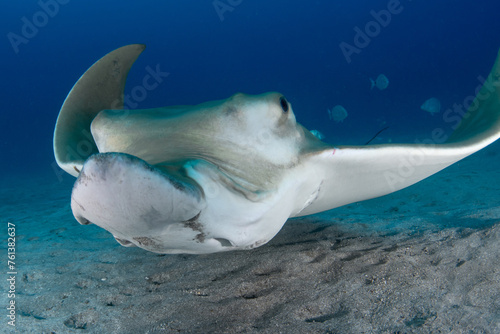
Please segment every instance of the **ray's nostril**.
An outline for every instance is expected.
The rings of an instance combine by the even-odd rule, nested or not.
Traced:
[[[224,238],[213,238],[216,240],[220,242],[223,247],[230,247],[234,245],[228,240]]]
[[[85,218],[81,216],[77,216],[79,217],[75,217],[78,222],[82,225],[88,225],[93,224],[92,222]]]

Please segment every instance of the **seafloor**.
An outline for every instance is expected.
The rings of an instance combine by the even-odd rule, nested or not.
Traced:
[[[205,255],[160,255],[133,248],[122,247],[105,231],[93,226],[81,226],[74,220],[69,207],[72,179],[67,175],[61,183],[54,175],[43,177],[10,177],[2,180],[0,213],[6,240],[7,222],[15,223],[17,236],[16,329],[23,333],[500,333],[500,146],[499,142],[416,185],[386,197],[354,204],[305,218],[290,220],[270,243],[254,250]],[[4,307],[0,328],[7,329],[7,311]],[[7,284],[3,284],[2,305],[7,305]],[[2,260],[7,258],[5,245],[2,249]]]

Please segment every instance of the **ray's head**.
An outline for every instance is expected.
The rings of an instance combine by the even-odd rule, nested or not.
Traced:
[[[290,102],[280,93],[272,92],[258,95],[250,95],[239,93],[224,101],[221,105],[221,117],[225,119],[225,124],[224,128],[227,136],[232,137],[240,143],[247,143],[255,149],[265,151],[275,158],[284,157],[290,154],[296,154],[297,144],[304,135],[302,127],[298,125]]]
[[[232,96],[223,103],[223,108],[228,116],[236,117],[249,126],[248,130],[258,131],[264,129],[273,132],[279,132],[284,136],[288,130],[289,133],[295,127],[296,121],[290,102],[280,93],[272,92],[258,95],[250,95],[239,93]]]

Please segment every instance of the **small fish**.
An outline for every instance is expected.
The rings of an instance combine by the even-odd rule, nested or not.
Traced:
[[[317,138],[321,140],[326,137],[318,130],[311,130],[310,132]]]
[[[327,110],[329,117],[330,120],[333,120],[338,123],[339,122],[343,122],[343,121],[348,115],[347,111],[346,110],[343,106],[339,105],[336,105],[332,110],[328,109]]]
[[[389,80],[388,79],[384,74],[380,74],[376,79],[377,80],[374,80],[370,78],[371,84],[371,88],[372,90],[375,86],[376,87],[380,90],[383,90],[387,88],[389,84]]]
[[[424,102],[421,106],[421,109],[428,112],[432,115],[436,114],[434,113],[439,113],[441,108],[441,104],[439,100],[438,99],[433,97],[434,98],[430,98]]]

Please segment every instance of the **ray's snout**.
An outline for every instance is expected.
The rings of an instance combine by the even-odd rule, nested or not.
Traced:
[[[182,223],[200,214],[204,206],[204,201],[199,189],[195,186],[175,179],[148,164],[139,158],[125,154],[117,153],[95,154],[87,160],[73,188],[71,206],[75,218],[82,224],[93,223],[109,231],[119,240],[137,243],[141,240],[157,240],[150,245],[159,251],[163,243],[163,238],[175,237],[176,232],[183,229]],[[191,228],[187,231],[195,234]]]

